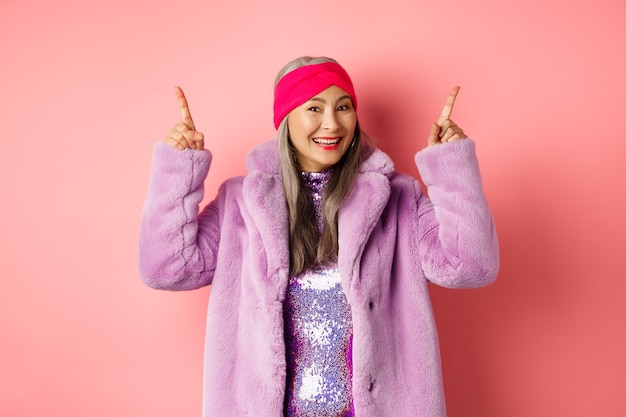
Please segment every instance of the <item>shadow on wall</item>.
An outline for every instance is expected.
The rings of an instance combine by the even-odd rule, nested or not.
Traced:
[[[389,74],[390,68],[386,68],[380,74],[372,73],[359,83],[359,119],[362,129],[376,140],[378,147],[390,156],[398,170],[414,176],[418,176],[414,161],[415,153],[427,146],[428,129],[430,128],[430,122],[437,110],[428,112],[423,100],[418,99],[420,90],[419,85],[413,84],[415,79],[407,79],[407,72],[393,74]],[[406,93],[411,90],[411,94]]]

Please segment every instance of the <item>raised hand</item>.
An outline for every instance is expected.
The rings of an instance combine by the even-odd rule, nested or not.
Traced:
[[[428,145],[432,146],[446,142],[450,142],[467,138],[462,129],[453,122],[450,118],[460,87],[456,86],[452,90],[446,101],[438,121],[432,125],[428,140]]]
[[[176,85],[175,90],[179,106],[181,113],[182,121],[176,124],[167,134],[163,141],[180,150],[191,149],[195,149],[200,150],[204,148],[204,137],[203,133],[196,131],[186,98],[181,88]]]

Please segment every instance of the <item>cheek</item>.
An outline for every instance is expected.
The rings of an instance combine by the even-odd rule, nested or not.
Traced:
[[[306,117],[302,115],[298,114],[294,114],[289,117],[288,121],[288,125],[289,131],[291,136],[298,136],[307,135],[313,130],[315,130],[314,121],[310,117]]]
[[[357,118],[356,120],[356,115],[352,114],[353,115],[347,115],[344,120],[343,125],[351,134],[350,136],[353,136],[356,128]]]

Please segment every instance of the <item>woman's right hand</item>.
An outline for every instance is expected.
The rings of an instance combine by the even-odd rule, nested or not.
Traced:
[[[201,150],[204,149],[204,137],[203,133],[196,131],[194,123],[191,116],[186,98],[181,88],[176,85],[175,90],[177,96],[182,118],[181,122],[176,124],[167,134],[163,140],[166,143],[180,150],[191,149]]]
[[[438,144],[460,140],[468,138],[467,136],[459,126],[450,119],[454,104],[460,88],[461,87],[455,86],[448,97],[438,121],[432,125],[428,141],[429,146],[433,146]]]

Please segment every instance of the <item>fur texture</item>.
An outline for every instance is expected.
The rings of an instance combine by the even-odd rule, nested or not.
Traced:
[[[397,416],[445,417],[445,407],[437,333],[427,286],[428,281],[450,288],[478,287],[493,282],[499,269],[498,245],[493,220],[483,193],[473,141],[468,139],[424,149],[415,158],[431,198],[427,197],[416,180],[395,170],[392,162],[382,151],[376,151],[364,164],[354,188],[339,212],[339,270],[353,316],[353,392],[355,412],[358,417]],[[282,416],[285,386],[285,358],[283,308],[289,269],[287,215],[275,141],[269,141],[252,150],[247,159],[249,174],[225,181],[215,199],[199,213],[199,204],[203,196],[203,182],[210,168],[210,151],[177,150],[162,143],[155,145],[151,181],[143,214],[139,251],[139,269],[145,283],[157,289],[188,290],[212,284],[207,320],[205,356],[204,416]]]

